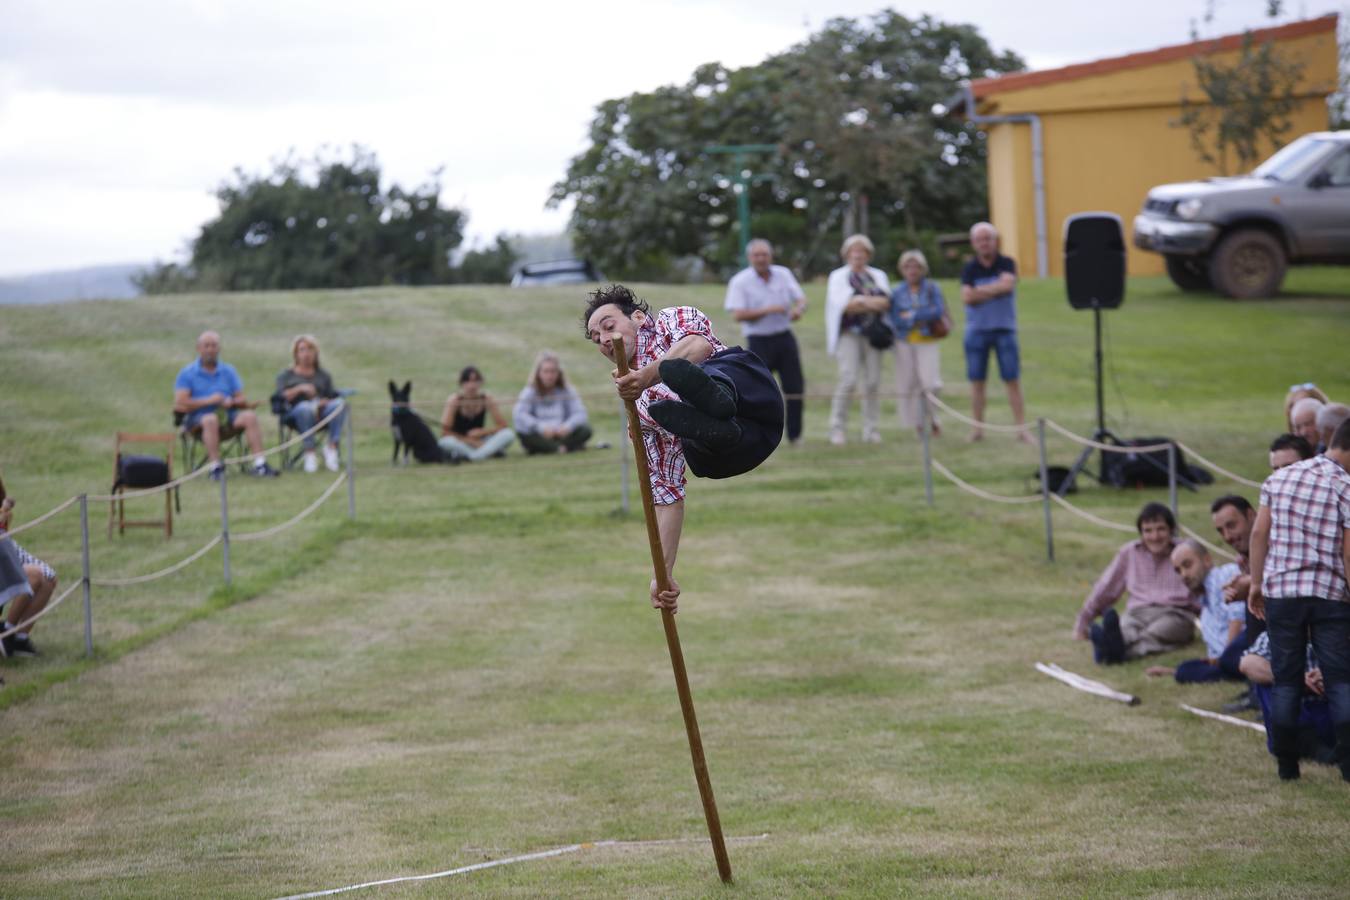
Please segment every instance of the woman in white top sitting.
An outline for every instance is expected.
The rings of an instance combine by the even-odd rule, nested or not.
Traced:
[[[518,397],[513,412],[513,427],[522,445],[529,454],[556,454],[582,450],[593,433],[588,423],[587,411],[578,394],[568,383],[557,355],[545,349],[537,355],[531,375]]]

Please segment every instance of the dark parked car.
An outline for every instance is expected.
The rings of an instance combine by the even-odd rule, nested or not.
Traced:
[[[511,284],[515,287],[594,283],[602,281],[603,277],[589,260],[568,259],[554,261],[531,263],[524,266],[514,275]]]
[[[1289,264],[1350,264],[1350,131],[1305,134],[1277,152],[1248,175],[1158,186],[1150,190],[1141,213],[1134,220],[1134,245],[1164,255],[1169,276],[1183,291],[1212,289],[1233,298],[1269,297],[1277,293]]]

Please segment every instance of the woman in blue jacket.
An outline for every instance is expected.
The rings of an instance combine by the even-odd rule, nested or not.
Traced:
[[[936,282],[928,278],[929,269],[924,254],[915,248],[902,254],[898,267],[902,278],[891,294],[890,319],[897,334],[896,347],[896,374],[899,417],[902,425],[922,430],[921,393],[936,392],[941,389],[939,345],[940,336],[933,333],[935,324],[943,320],[945,309],[942,293]],[[941,433],[935,415],[930,411],[934,436]]]

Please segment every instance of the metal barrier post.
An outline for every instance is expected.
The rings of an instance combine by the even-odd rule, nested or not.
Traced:
[[[1047,552],[1048,561],[1053,563],[1055,560],[1054,553],[1052,515],[1048,474],[1045,427],[1045,418],[1038,418],[1037,423],[1040,477]]]
[[[222,466],[220,470],[220,496],[222,552],[224,581],[227,587],[231,584],[230,548],[228,520],[228,507],[227,494],[228,466]]]
[[[354,481],[354,430],[352,412],[350,408],[346,408],[346,416],[345,429],[347,490],[348,496],[348,507],[349,519],[356,520],[356,503]],[[341,402],[346,402],[345,397]]]
[[[84,632],[86,656],[92,656],[93,652],[91,585],[90,544],[87,494],[80,494],[80,505],[82,548],[82,587],[84,614]]]
[[[621,510],[625,515],[629,513],[630,508],[629,497],[629,455],[621,450],[619,454],[621,461]],[[625,427],[627,413],[622,399],[619,400],[620,414],[620,424],[621,432]],[[623,448],[623,437],[621,434],[616,446]]]
[[[1174,517],[1179,517],[1178,504],[1176,450],[1175,444],[1169,441],[1167,448],[1168,462],[1169,505]]]
[[[931,433],[932,415],[927,394],[922,390],[920,395],[922,415],[921,439],[924,464],[926,502],[930,507],[934,505],[933,478],[930,441]]]

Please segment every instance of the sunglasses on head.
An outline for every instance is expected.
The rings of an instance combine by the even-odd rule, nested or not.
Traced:
[[[1316,389],[1317,385],[1311,382],[1304,382],[1306,383],[1291,385],[1289,389],[1291,391],[1299,390]]]

